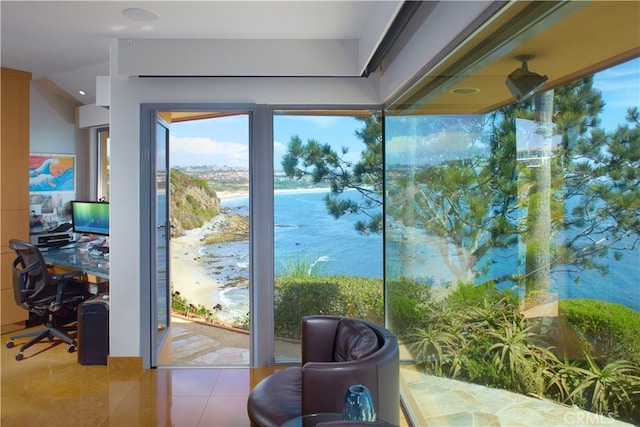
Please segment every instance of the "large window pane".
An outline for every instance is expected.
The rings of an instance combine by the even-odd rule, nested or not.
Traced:
[[[388,110],[385,121],[385,279],[390,302],[390,328],[399,336],[419,370],[425,374],[453,378],[552,400],[636,423],[640,420],[637,392],[640,388],[640,286],[640,173],[640,125],[638,113],[638,60],[574,82],[488,114],[468,116],[427,116]],[[625,97],[608,90],[607,75],[634,75]]]
[[[302,316],[313,314],[335,314],[369,319],[378,323],[384,323],[383,311],[381,207],[382,189],[381,123],[377,114],[367,111],[356,111],[339,114],[332,112],[302,112],[280,111],[274,117],[274,206],[275,312],[276,360],[298,360],[300,355],[285,351],[284,340],[297,340],[300,336],[299,325]]]

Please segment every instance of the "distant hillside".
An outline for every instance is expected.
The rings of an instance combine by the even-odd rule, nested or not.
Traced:
[[[208,184],[205,180],[191,177],[177,169],[172,168],[170,175],[170,220],[175,227],[172,232],[172,236],[179,236],[183,231],[201,227],[212,218],[220,213],[220,200],[214,190],[210,188]]]

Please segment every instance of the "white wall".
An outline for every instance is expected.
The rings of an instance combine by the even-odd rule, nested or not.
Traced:
[[[262,40],[251,39],[247,40],[175,39],[120,39],[118,47],[120,73],[130,75],[163,76],[348,76],[358,76],[362,73],[358,66],[358,40],[353,39],[335,40]]]
[[[142,299],[141,295],[148,295],[147,284],[140,281],[140,247],[147,243],[140,241],[140,226],[139,219],[141,208],[139,164],[140,166],[140,105],[144,103],[230,103],[329,105],[374,105],[380,102],[378,94],[379,81],[374,75],[368,79],[356,78],[146,78],[119,76],[118,71],[117,40],[111,46],[111,122],[110,126],[111,148],[111,172],[110,301],[110,355],[114,357],[138,356],[143,353],[140,347],[141,335],[150,333],[141,330],[140,307],[148,307],[150,302]]]
[[[31,81],[30,102],[30,153],[76,154],[76,198],[84,198],[89,196],[89,183],[83,177],[89,176],[89,154],[88,131],[76,129],[75,118],[77,102],[63,92],[53,83],[45,79]]]

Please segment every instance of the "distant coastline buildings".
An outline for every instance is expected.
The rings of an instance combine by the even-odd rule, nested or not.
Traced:
[[[183,166],[175,168],[190,176],[206,180],[213,189],[218,190],[219,185],[248,185],[249,181],[249,169],[241,167],[222,166],[216,165],[204,165],[200,166]],[[318,187],[327,188],[327,183],[313,184],[310,177],[303,177],[299,179],[293,179],[286,176],[283,170],[276,170],[274,173],[274,186],[277,188],[313,188]]]

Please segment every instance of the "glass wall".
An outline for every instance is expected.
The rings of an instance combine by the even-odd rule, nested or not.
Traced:
[[[299,345],[289,345],[300,338],[300,318],[312,314],[329,314],[370,319],[383,324],[382,189],[382,143],[380,112],[366,111],[276,111],[274,115],[274,243],[275,299],[275,354],[278,361],[300,360]]]
[[[640,140],[639,101],[640,60],[636,59],[484,115],[420,115],[407,108],[385,112],[385,279],[390,302],[389,327],[399,336],[417,370],[429,376],[445,377],[545,398],[635,423],[640,422],[640,285]]]

